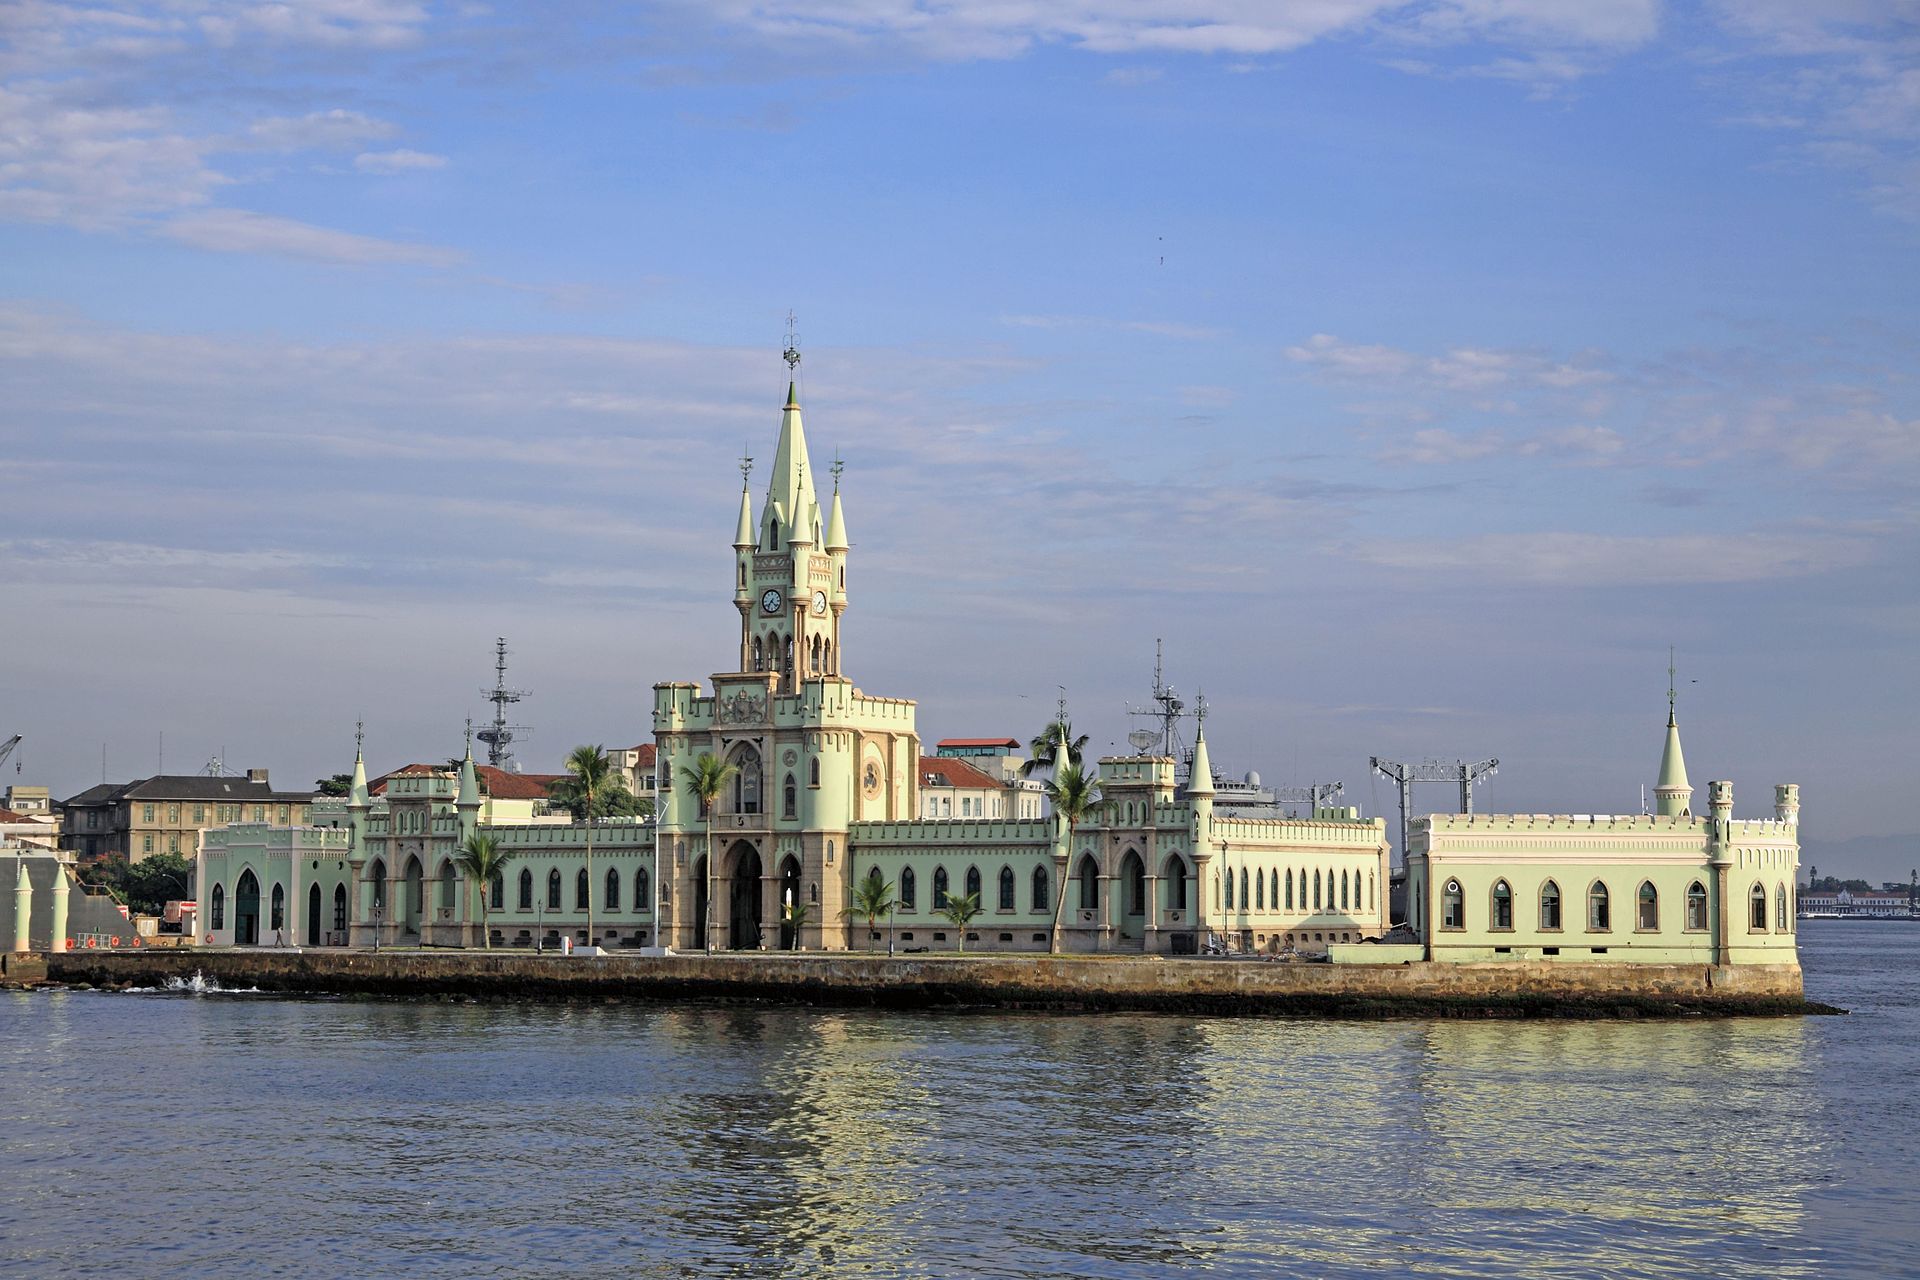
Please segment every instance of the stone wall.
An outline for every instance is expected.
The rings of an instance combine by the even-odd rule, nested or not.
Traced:
[[[1207,1014],[1315,1014],[1335,1016],[1633,1016],[1689,1013],[1770,1014],[1822,1011],[1804,1000],[1798,966],[1749,966],[1726,969],[1635,964],[1417,964],[1357,967],[1317,964],[1140,958],[870,957],[843,954],[584,958],[514,954],[219,951],[142,953],[85,953],[49,957],[49,980],[98,986],[153,985],[198,972],[228,988],[386,996],[453,996],[518,999],[718,1000],[845,1006],[1075,1010],[1145,1010]]]

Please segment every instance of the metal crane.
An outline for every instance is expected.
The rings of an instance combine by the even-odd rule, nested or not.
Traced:
[[[2,766],[22,740],[22,735],[16,734],[3,742],[0,742],[0,764]]]
[[[1340,782],[1310,784],[1304,787],[1280,788],[1273,789],[1274,801],[1279,804],[1308,804],[1315,810],[1328,806],[1331,800],[1344,794],[1344,785]]]
[[[1370,768],[1398,784],[1400,817],[1400,866],[1405,867],[1408,850],[1411,791],[1414,783],[1450,782],[1459,786],[1460,813],[1472,814],[1472,787],[1497,771],[1498,758],[1490,758],[1471,764],[1459,762],[1449,763],[1431,760],[1411,764],[1374,757],[1370,759]]]

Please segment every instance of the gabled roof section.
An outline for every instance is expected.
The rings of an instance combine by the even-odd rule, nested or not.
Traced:
[[[923,786],[939,786],[970,789],[1005,789],[1005,784],[960,759],[945,757],[923,757],[919,761],[920,780]]]
[[[536,800],[549,798],[551,784],[568,779],[569,774],[532,774],[514,773],[491,766],[475,764],[474,769],[483,794],[499,799]],[[383,795],[391,778],[403,775],[443,774],[449,777],[457,777],[457,771],[443,766],[416,762],[381,775],[369,783],[369,795]]]

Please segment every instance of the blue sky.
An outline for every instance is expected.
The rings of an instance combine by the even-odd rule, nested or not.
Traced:
[[[784,384],[783,317],[799,313],[808,426],[817,453],[843,452],[855,562],[846,669],[869,691],[919,698],[923,737],[1034,731],[1062,685],[1097,744],[1122,741],[1162,635],[1177,684],[1209,693],[1217,763],[1292,782],[1339,778],[1371,812],[1392,795],[1364,778],[1367,756],[1502,757],[1489,808],[1628,812],[1657,765],[1668,643],[1681,650],[1684,725],[1696,786],[1725,775],[1754,812],[1778,779],[1802,782],[1812,841],[1914,831],[1896,761],[1914,757],[1920,449],[1914,254],[1920,221],[1920,6],[1908,0],[1710,4],[1541,0],[932,4],[876,0],[611,6],[170,0],[142,5],[0,3],[0,550],[11,586],[0,734],[26,732],[25,771],[65,792],[110,775],[190,767],[217,751],[297,780],[344,767],[362,714],[376,768],[455,751],[499,633],[510,637],[539,768],[577,742],[644,739],[653,680],[706,675],[730,650],[729,541],[742,445],[767,458]]]

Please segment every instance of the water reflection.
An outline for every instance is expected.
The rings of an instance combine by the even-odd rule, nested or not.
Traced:
[[[1226,1021],[1148,1017],[934,1016],[792,1010],[148,999],[80,994],[0,997],[0,1159],[21,1175],[0,1257],[80,1276],[115,1271],[136,1245],[209,1274],[486,1274],[1155,1276],[1201,1266],[1223,1274],[1354,1275],[1692,1276],[1758,1269],[1789,1277],[1846,1270],[1814,1242],[1808,1203],[1860,1171],[1829,1111],[1836,1022],[1546,1023]],[[110,1216],[83,1208],[106,1185],[118,1189]],[[1911,1187],[1913,1163],[1869,1189]]]

